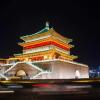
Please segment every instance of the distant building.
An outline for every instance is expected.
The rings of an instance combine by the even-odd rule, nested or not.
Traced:
[[[100,66],[94,68],[90,68],[89,73],[90,78],[100,78]]]
[[[7,79],[9,79],[13,77],[17,77],[33,79],[63,79],[82,78],[88,78],[89,76],[88,70],[88,66],[84,64],[83,64],[73,61],[78,57],[70,54],[70,49],[74,46],[69,43],[72,42],[72,39],[71,39],[64,37],[57,32],[52,28],[49,27],[49,23],[46,23],[46,24],[45,28],[41,30],[36,33],[30,35],[22,36],[21,38],[24,42],[18,44],[23,47],[23,52],[20,54],[14,54],[14,56],[13,58],[9,58],[5,60],[1,59],[2,62],[0,66],[1,70],[0,75],[0,77]]]

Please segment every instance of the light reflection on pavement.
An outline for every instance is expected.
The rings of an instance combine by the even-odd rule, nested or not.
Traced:
[[[89,85],[85,86],[73,85],[48,85],[50,86],[42,87],[34,87],[32,90],[32,92],[43,94],[84,94],[85,92],[85,94],[89,92],[86,90],[91,88],[91,86]]]
[[[0,100],[94,100],[98,99],[99,100],[100,98],[100,79],[91,80],[91,79],[86,80],[86,79],[84,80],[44,80],[46,81],[42,80],[35,80],[27,81],[29,80],[25,81],[0,81],[1,84],[0,89]],[[40,84],[37,84],[38,83]]]
[[[0,100],[8,100],[6,99],[13,100],[33,100],[34,97],[35,99],[36,100],[54,100],[52,99],[57,100],[65,99],[69,100],[70,97],[71,99],[72,100],[74,99],[75,100],[78,98],[80,100],[80,99],[84,100],[86,98],[93,98],[91,97],[95,98],[93,97],[97,98],[96,97],[100,98],[99,93],[100,95],[100,88],[96,88],[91,86],[92,85],[64,85],[48,84],[41,84],[43,85],[38,84],[40,85],[35,85],[30,88],[25,88],[23,87],[21,88],[15,85],[11,87],[7,86],[9,87],[7,88],[0,87],[0,91],[3,93],[0,93]],[[14,91],[13,93],[7,92],[9,93],[4,93],[4,91]]]

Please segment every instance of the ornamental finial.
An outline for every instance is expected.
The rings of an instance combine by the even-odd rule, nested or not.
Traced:
[[[46,22],[46,29],[50,30],[49,29],[49,22]]]

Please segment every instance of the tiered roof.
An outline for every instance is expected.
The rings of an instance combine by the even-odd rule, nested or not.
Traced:
[[[46,22],[46,27],[43,29],[35,33],[30,35],[23,36],[20,38],[26,42],[29,42],[39,38],[40,36],[41,38],[49,35],[50,35],[55,37],[61,40],[66,43],[72,42],[72,39],[67,38],[63,36],[56,32],[53,28],[49,28],[49,24],[48,26]],[[25,42],[21,43],[22,44]],[[19,42],[19,44],[20,44],[20,43]]]
[[[52,28],[49,28],[49,25],[46,21],[46,27],[38,32],[35,33],[30,35],[22,36],[21,38],[24,42],[18,44],[21,45],[23,48],[23,50],[29,50],[40,47],[47,46],[53,46],[51,45],[55,46],[51,49],[43,51],[38,52],[36,51],[35,53],[33,52],[26,54],[22,53],[24,54],[19,54],[14,56],[19,57],[23,57],[21,58],[28,57],[37,56],[39,55],[44,56],[46,53],[47,55],[52,53],[52,54],[56,53],[60,54],[62,58],[66,58],[68,60],[72,60],[77,58],[77,56],[70,55],[70,54],[71,53],[67,54],[64,52],[63,52],[64,50],[69,51],[70,51],[71,48],[75,46],[68,44],[73,41],[71,40],[73,39],[71,39],[64,37],[58,33]],[[62,50],[59,49],[61,48]]]

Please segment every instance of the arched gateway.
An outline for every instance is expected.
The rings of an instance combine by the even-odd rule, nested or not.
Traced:
[[[5,73],[6,76],[8,76],[8,78],[15,77],[26,78],[26,77],[30,79],[32,77],[33,77],[42,71],[43,70],[30,63],[26,62],[24,63],[18,63],[11,68],[8,69]]]
[[[80,72],[81,71],[77,70],[75,72],[75,78],[78,79],[80,78]]]
[[[16,72],[16,76],[20,77],[27,76],[27,73],[23,70],[19,70]]]

